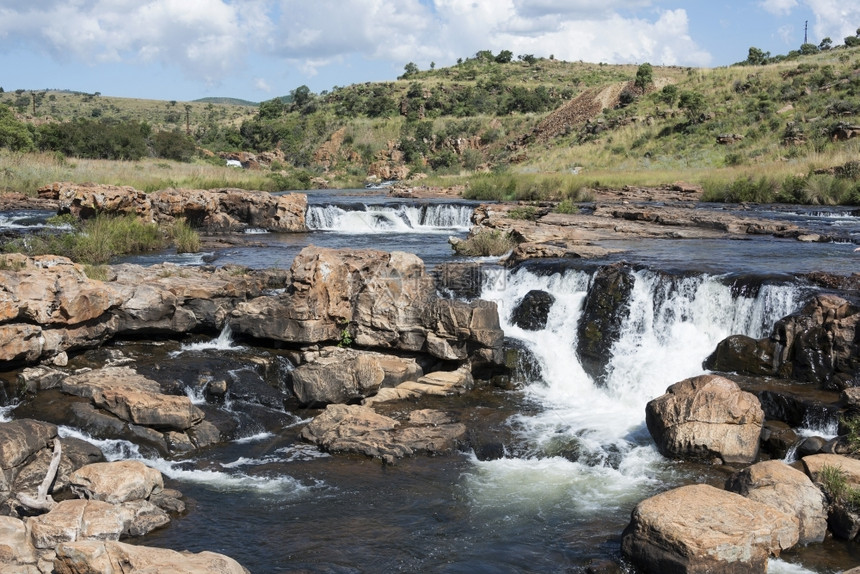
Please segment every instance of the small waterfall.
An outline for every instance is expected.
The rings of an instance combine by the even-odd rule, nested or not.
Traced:
[[[403,205],[360,205],[345,207],[333,205],[313,205],[308,207],[306,215],[306,223],[309,229],[319,231],[332,231],[349,234],[382,233],[438,233],[454,231],[467,231],[470,227],[473,208],[467,205],[443,204]]]
[[[197,352],[211,350],[220,351],[241,350],[245,347],[237,346],[234,341],[232,331],[229,324],[225,324],[218,337],[209,341],[186,344],[182,345],[179,351],[172,352],[170,357],[175,357],[184,352],[195,351]]]
[[[731,334],[765,335],[776,320],[794,311],[802,301],[800,289],[785,285],[762,285],[754,295],[737,293],[717,276],[674,277],[647,271],[633,271],[633,287],[625,304],[628,310],[619,338],[612,347],[604,386],[596,386],[577,360],[577,327],[593,275],[584,270],[567,270],[546,275],[521,268],[508,274],[505,281],[485,285],[481,298],[497,301],[504,332],[528,347],[540,365],[540,378],[525,386],[526,396],[540,407],[540,413],[519,415],[511,421],[525,445],[515,458],[475,463],[477,470],[473,484],[477,504],[492,504],[486,497],[496,498],[498,491],[517,488],[504,477],[516,476],[516,482],[554,480],[548,487],[566,500],[574,496],[609,510],[626,501],[637,501],[663,484],[677,481],[676,470],[658,454],[644,424],[645,404],[675,382],[703,373],[702,363],[721,340]],[[544,330],[528,331],[509,323],[512,311],[527,292],[537,288],[555,296]],[[548,470],[546,465],[559,467],[559,473]]]

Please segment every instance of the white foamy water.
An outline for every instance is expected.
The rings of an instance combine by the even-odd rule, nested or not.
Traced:
[[[524,458],[478,463],[472,482],[476,502],[499,498],[492,493],[508,489],[519,490],[525,498],[542,497],[540,484],[563,498],[573,511],[615,507],[619,501],[638,501],[644,491],[656,487],[660,481],[672,482],[673,470],[656,450],[644,425],[646,403],[676,382],[703,373],[702,363],[722,339],[733,333],[764,337],[776,320],[794,311],[800,302],[800,291],[788,286],[763,286],[756,297],[733,296],[731,288],[710,277],[669,278],[647,271],[637,271],[620,340],[613,345],[604,386],[595,385],[576,356],[577,328],[591,278],[590,273],[574,270],[542,276],[522,268],[508,275],[507,280],[485,285],[482,298],[497,301],[504,333],[523,342],[535,357],[543,374],[524,389],[527,396],[541,407],[538,415],[518,415],[510,422],[529,446]],[[512,311],[528,291],[537,288],[555,296],[545,330],[526,331],[508,322]]]
[[[373,205],[364,205],[359,209],[351,210],[332,205],[316,206],[309,206],[306,215],[306,222],[309,229],[321,231],[333,231],[348,234],[387,233],[442,233],[456,231],[468,231],[471,226],[472,207],[464,205],[404,205],[395,206]]]
[[[321,485],[307,486],[289,475],[277,475],[257,476],[238,471],[231,472],[214,468],[193,468],[196,460],[172,461],[157,457],[144,456],[136,444],[123,440],[111,439],[102,440],[94,438],[83,432],[69,427],[60,426],[58,436],[82,439],[100,448],[108,461],[127,460],[138,460],[149,466],[158,470],[165,476],[180,482],[202,485],[220,492],[286,496],[291,497],[300,496]]]
[[[235,344],[229,324],[225,324],[218,337],[209,341],[205,341],[187,344],[183,344],[178,351],[170,353],[170,357],[175,357],[184,352],[198,352],[210,350],[221,351],[233,351],[246,349],[245,347]]]

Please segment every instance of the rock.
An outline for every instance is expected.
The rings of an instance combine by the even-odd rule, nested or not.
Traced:
[[[54,567],[57,574],[83,574],[106,573],[141,574],[155,573],[164,574],[248,574],[247,570],[231,558],[211,552],[203,552],[196,554],[182,553],[166,549],[138,546],[112,541],[84,541],[78,542],[63,543],[57,546]]]
[[[149,467],[138,461],[126,460],[121,461],[90,464],[77,470],[70,475],[69,480],[72,491],[79,497],[91,500],[99,500],[114,504],[137,500],[147,499],[154,493],[158,493],[164,488],[162,475],[159,471]]]
[[[769,338],[755,340],[735,335],[721,342],[714,353],[705,362],[705,368],[751,375],[772,375],[816,384],[825,389],[841,390],[856,385],[860,377],[860,343],[856,335],[860,318],[860,309],[840,297],[820,293],[799,312],[780,319],[775,325]]]
[[[803,457],[820,453],[827,443],[827,440],[821,437],[815,436],[811,436],[803,439],[798,446],[797,451],[797,456],[802,458]]]
[[[661,453],[670,457],[709,459],[717,456],[728,463],[748,463],[755,460],[758,450],[764,414],[757,398],[750,393],[744,392],[733,381],[714,375],[704,375],[679,382],[669,387],[664,395],[649,402],[646,406],[646,424]]]
[[[0,573],[34,574],[38,572],[37,566],[38,558],[35,548],[32,544],[24,522],[16,518],[5,516],[0,516]]]
[[[290,286],[285,293],[274,297],[260,297],[239,305],[231,314],[229,322],[233,331],[259,338],[302,344],[338,343],[348,337],[353,344],[366,348],[428,353],[440,359],[461,361],[473,354],[483,359],[485,351],[500,362],[502,336],[495,304],[484,301],[465,302],[438,299],[432,278],[425,273],[423,262],[412,254],[396,252],[391,253],[369,250],[335,250],[311,246],[302,250],[292,264]]]
[[[90,399],[94,405],[111,413],[124,421],[161,430],[171,430],[184,431],[192,427],[203,419],[203,412],[197,407],[193,405],[187,396],[162,395],[158,383],[144,377],[127,367],[108,367],[103,369],[70,376],[63,381],[62,389],[65,393]]]
[[[393,387],[405,381],[418,379],[424,372],[415,360],[383,355],[383,354],[336,347],[327,347],[321,351],[320,355],[308,363],[301,365],[291,372],[293,390],[300,402],[305,405],[315,404],[346,403],[366,397],[374,393],[381,387]]]
[[[798,436],[788,424],[782,421],[766,420],[764,423],[761,436],[761,445],[764,451],[768,453],[775,459],[784,459],[788,451],[798,441]]]
[[[633,509],[631,521],[622,536],[622,552],[632,560],[636,566],[648,574],[717,572],[728,573],[767,572],[768,556],[779,556],[780,552],[797,544],[799,536],[798,519],[766,505],[708,485],[690,485],[671,490],[642,501]]]
[[[802,457],[802,463],[808,476],[814,481],[818,481],[818,475],[824,466],[839,468],[844,472],[848,484],[856,488],[860,488],[860,460],[836,454],[818,454]]]
[[[774,341],[767,339],[757,340],[744,335],[732,335],[720,342],[714,352],[706,358],[703,365],[705,369],[722,372],[730,372],[741,373],[754,376],[772,376],[776,374],[775,359],[776,350]]]
[[[99,213],[122,214],[133,214],[147,221],[159,221],[168,222],[184,217],[191,225],[220,231],[241,230],[247,227],[262,228],[276,232],[287,232],[306,231],[305,216],[307,201],[305,194],[286,194],[278,196],[265,192],[226,188],[209,190],[165,189],[148,194],[127,186],[115,186],[90,183],[80,184],[57,182],[38,190],[39,196],[58,199],[60,213],[68,212],[83,219],[92,217]]]
[[[823,494],[819,488],[815,486],[806,474],[778,460],[772,460],[755,464],[736,473],[726,482],[726,489],[767,505],[787,514],[799,518],[799,543],[804,544],[823,541],[827,530],[827,505]]]
[[[483,288],[485,275],[490,272],[483,264],[471,262],[467,263],[453,262],[439,264],[433,269],[432,274],[435,280],[437,290],[443,293],[449,293],[455,297],[460,297],[468,299],[474,299],[480,297]]]
[[[418,396],[425,395],[446,396],[459,395],[463,394],[472,388],[474,384],[474,380],[467,366],[454,371],[436,371],[421,377],[416,381],[408,381],[397,386],[397,390],[405,390],[413,392]]]
[[[582,315],[578,325],[578,338],[576,351],[584,370],[598,383],[602,383],[606,375],[605,371],[611,357],[611,348],[620,337],[622,325],[627,316],[630,295],[635,281],[628,267],[617,264],[609,266],[601,267],[593,278],[583,305]]]
[[[404,424],[394,419],[377,413],[367,406],[351,405],[330,405],[301,431],[302,438],[319,446],[328,452],[358,453],[392,463],[397,459],[418,453],[437,454],[447,453],[454,449],[458,440],[465,436],[466,429],[464,425],[452,422],[446,415],[423,411],[410,417]]]
[[[95,319],[122,302],[119,295],[110,284],[89,279],[81,266],[64,257],[52,256],[39,256],[20,260],[23,268],[0,270],[0,318],[36,323],[45,328],[57,325],[75,325]]]
[[[44,366],[27,368],[18,373],[17,379],[20,391],[26,393],[34,394],[39,391],[58,387],[61,382],[67,375],[65,372]]]
[[[135,512],[122,506],[94,500],[66,500],[61,502],[50,512],[30,519],[29,524],[34,546],[38,549],[51,549],[63,542],[71,542],[79,540],[118,540],[123,533],[127,532],[135,517]]]
[[[512,313],[511,322],[515,325],[525,330],[536,331],[545,329],[548,315],[552,306],[555,301],[555,297],[547,292],[539,290],[530,290],[523,298],[520,302],[514,309]]]

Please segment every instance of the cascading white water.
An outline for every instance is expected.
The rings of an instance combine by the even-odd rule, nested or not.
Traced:
[[[657,452],[644,425],[646,403],[673,383],[703,373],[702,362],[722,339],[732,334],[764,337],[776,320],[794,311],[801,301],[801,291],[790,286],[762,286],[755,297],[737,295],[717,278],[707,276],[670,278],[648,271],[634,271],[634,283],[621,336],[612,348],[604,387],[595,385],[579,363],[576,353],[577,326],[592,275],[575,269],[543,276],[522,268],[507,275],[507,281],[485,285],[481,298],[497,301],[505,335],[521,340],[534,356],[541,369],[541,378],[528,384],[524,391],[539,407],[539,413],[518,415],[512,422],[527,447],[522,457],[475,463],[476,469],[469,480],[476,505],[531,504],[515,494],[507,499],[498,495],[499,491],[516,492],[523,483],[550,481],[542,497],[554,496],[572,512],[599,509],[606,511],[634,503],[673,478],[674,469]],[[509,322],[512,311],[528,291],[537,288],[555,296],[545,330],[525,331]]]
[[[309,229],[320,231],[336,231],[342,233],[437,233],[454,231],[468,231],[471,225],[472,206],[450,204],[428,205],[405,205],[363,205],[358,209],[345,209],[332,205],[313,205],[308,207],[306,215],[306,223]]]

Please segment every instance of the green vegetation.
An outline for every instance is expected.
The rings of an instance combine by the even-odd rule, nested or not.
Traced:
[[[516,246],[516,242],[509,234],[503,233],[497,230],[490,230],[486,231],[481,231],[460,242],[453,245],[455,252],[460,255],[475,257],[498,256],[505,254]]]
[[[577,201],[590,189],[631,184],[656,185],[680,180],[704,186],[712,201],[797,201],[807,203],[858,203],[857,177],[836,174],[833,169],[855,160],[860,149],[860,46],[860,36],[850,36],[841,46],[828,39],[776,57],[752,46],[743,62],[726,68],[706,69],[651,66],[609,66],[482,50],[450,67],[423,70],[409,62],[398,81],[337,87],[315,95],[306,85],[255,106],[220,98],[187,103],[110,98],[95,94],[19,90],[0,93],[0,160],[0,189],[27,192],[58,179],[134,185],[140,189],[231,186],[272,190],[310,188],[319,177],[334,187],[360,186],[370,174],[398,172],[427,175],[434,185],[466,184],[468,197],[479,199]],[[86,177],[73,167],[93,158],[113,158],[121,163],[166,160],[121,178],[97,172],[108,164],[89,164],[96,173]],[[216,170],[224,164],[217,152],[269,153],[254,175],[241,170]],[[561,106],[580,96],[583,113],[564,116]],[[39,168],[22,169],[20,157],[41,157]]]
[[[199,250],[199,236],[183,222],[178,222],[170,228],[161,228],[153,223],[147,223],[132,215],[114,217],[101,214],[91,219],[80,221],[64,216],[53,219],[51,223],[58,226],[74,221],[74,227],[70,233],[60,233],[50,230],[40,234],[27,236],[5,243],[2,248],[7,252],[18,252],[30,255],[52,254],[65,256],[77,262],[96,267],[107,263],[114,257],[119,255],[141,253],[166,248],[172,240],[176,242],[178,250]]]
[[[192,228],[184,218],[179,218],[169,229],[169,234],[176,248],[177,253],[195,253],[200,251],[201,240],[198,232]]]
[[[824,465],[818,473],[817,481],[827,496],[831,503],[845,505],[849,510],[860,511],[860,488],[851,485],[848,481],[846,472],[841,467]]]

